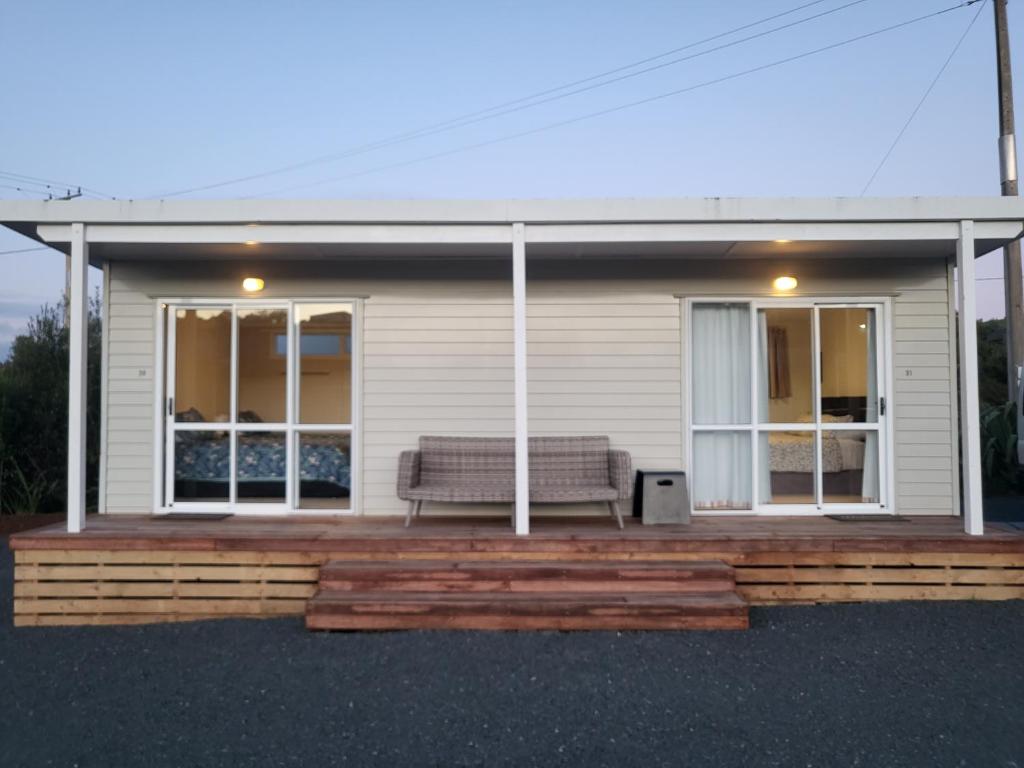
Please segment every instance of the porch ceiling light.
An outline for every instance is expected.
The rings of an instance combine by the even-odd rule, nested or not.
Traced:
[[[773,282],[774,288],[779,291],[790,291],[796,288],[798,284],[797,278],[790,276],[778,276]]]
[[[245,277],[242,282],[242,287],[245,292],[258,292],[264,290],[265,283],[263,279],[258,277]]]

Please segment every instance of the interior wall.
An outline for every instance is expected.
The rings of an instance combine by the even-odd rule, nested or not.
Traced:
[[[197,410],[205,422],[230,422],[231,311],[219,310],[179,310],[176,322],[175,393],[175,413],[181,414],[192,409]]]
[[[868,362],[867,358],[868,348],[867,340],[869,331],[867,322],[869,310],[862,308],[836,308],[821,312],[820,332],[822,352],[821,366],[822,380],[822,396],[827,397],[864,397],[867,393]]]
[[[766,322],[769,329],[774,327],[783,329],[786,335],[790,376],[790,396],[786,398],[773,398],[768,401],[769,421],[775,423],[811,421],[813,412],[812,309],[781,308],[766,310]]]
[[[320,335],[338,336],[339,340],[338,354],[313,354],[307,351],[300,354],[299,367],[299,422],[304,423],[352,423],[352,305],[300,305],[299,332],[301,337]]]
[[[242,420],[259,421],[267,423],[282,423],[287,420],[286,395],[287,355],[277,353],[276,340],[278,335],[287,333],[287,311],[282,309],[244,310],[238,313],[238,360],[237,365],[238,387],[238,418]]]

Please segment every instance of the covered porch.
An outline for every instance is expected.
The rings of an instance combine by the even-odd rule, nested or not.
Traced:
[[[819,307],[835,304],[886,308],[901,301],[905,281],[865,280],[863,275],[896,259],[910,272],[927,263],[938,271],[913,277],[908,304],[929,302],[925,323],[908,310],[907,336],[895,339],[878,324],[877,341],[906,352],[878,369],[878,383],[890,397],[861,424],[823,428],[823,405],[813,405],[814,425],[803,428],[795,416],[767,425],[748,412],[743,423],[722,419],[714,429],[749,433],[747,473],[756,472],[760,432],[809,434],[816,489],[803,493],[802,514],[826,513],[821,444],[826,431],[870,432],[877,440],[870,454],[886,473],[869,495],[859,477],[840,494],[880,514],[946,512],[968,535],[988,534],[982,519],[973,258],[1020,236],[1024,214],[1018,200],[998,199],[549,201],[445,202],[260,201],[3,203],[0,221],[69,253],[71,269],[71,333],[68,533],[85,531],[84,422],[85,404],[84,320],[88,264],[141,276],[130,310],[153,307],[146,330],[129,329],[114,340],[151,390],[120,406],[126,417],[102,434],[101,511],[110,511],[102,496],[114,476],[107,459],[116,451],[119,511],[166,512],[174,477],[162,422],[176,410],[165,383],[161,297],[173,296],[241,306],[252,298],[238,292],[240,269],[253,263],[269,277],[263,303],[315,298],[308,287],[319,280],[332,295],[352,298],[353,316],[372,308],[400,270],[415,284],[474,274],[507,292],[511,302],[488,307],[484,317],[463,316],[458,331],[407,312],[392,295],[383,297],[391,314],[367,313],[364,331],[353,328],[352,360],[369,353],[381,367],[395,367],[391,351],[401,346],[402,366],[435,365],[414,352],[418,323],[443,329],[429,338],[443,361],[483,360],[511,385],[478,386],[481,408],[438,389],[464,375],[464,365],[431,380],[431,428],[443,433],[448,422],[459,421],[461,433],[510,434],[515,440],[514,534],[531,534],[528,440],[530,435],[603,432],[603,420],[558,418],[566,397],[579,397],[613,418],[612,443],[628,438],[650,450],[634,459],[638,469],[665,462],[696,475],[692,443],[702,426],[693,423],[687,308],[702,302],[743,303],[752,319],[766,306],[805,306],[817,334]],[[400,446],[412,448],[416,432],[398,433],[397,422],[418,423],[396,382],[375,372],[384,384],[371,393],[392,412],[354,400],[347,429],[352,437],[350,514],[393,514],[392,475]],[[621,285],[675,314],[672,326],[595,341],[596,330],[610,327],[568,311],[539,313],[533,301],[545,303],[596,275],[613,308]],[[624,376],[595,388],[593,371],[572,369],[577,360],[608,357],[605,347],[634,353],[614,363],[619,370],[648,362],[671,372],[673,389],[657,390],[664,418],[645,411],[651,389],[629,382],[628,398],[622,397]],[[774,524],[789,507],[762,507],[771,520],[737,514],[756,507],[757,497],[729,505],[730,525]],[[152,434],[149,467],[120,458],[140,444],[124,437]],[[896,388],[895,374],[911,380],[918,372],[906,358],[930,368],[929,384]],[[771,288],[769,275],[788,275],[800,270],[799,287]],[[638,437],[627,432],[634,415],[659,427]],[[178,265],[201,270],[204,283],[179,279]],[[302,511],[293,504],[280,524],[301,526]],[[945,454],[914,454],[938,436]],[[229,428],[242,435],[241,416],[232,402]],[[931,507],[931,488],[942,488],[942,509]],[[301,432],[290,412],[281,434]],[[938,428],[919,415],[939,411]],[[698,511],[722,511],[716,498]],[[131,502],[150,494],[153,509]],[[408,300],[421,310],[433,297]],[[295,475],[288,475],[289,497],[295,497]],[[779,497],[801,498],[788,487]],[[953,296],[953,267],[959,275]]]

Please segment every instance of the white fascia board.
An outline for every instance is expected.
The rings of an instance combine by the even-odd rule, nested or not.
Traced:
[[[874,222],[870,223],[743,223],[629,224],[535,225],[528,228],[528,243],[539,244],[544,243],[717,242],[824,241],[955,240],[958,235],[958,224],[953,222]]]
[[[955,241],[959,235],[959,222],[877,222],[817,223],[793,222],[789,223],[699,223],[677,224],[641,223],[610,223],[535,225],[528,228],[528,242],[534,244],[582,243],[769,242],[775,240],[825,242],[834,241]],[[506,225],[460,225],[438,224],[405,225],[357,224],[331,225],[189,225],[180,224],[146,225],[96,224],[86,228],[89,243],[239,244],[244,243],[280,244],[511,244],[511,228]],[[989,221],[976,224],[977,240],[1008,241],[1020,236],[1021,223],[1014,221]],[[41,224],[36,228],[40,239],[49,243],[66,243],[71,241],[71,225]]]
[[[1008,220],[1024,221],[1024,198],[992,197],[839,198],[657,198],[537,200],[179,200],[100,201],[94,200],[48,201],[0,200],[0,223],[29,223],[219,224],[446,223],[473,224],[631,222],[810,222],[985,221]]]
[[[241,225],[237,224],[205,225],[171,224],[151,225],[95,224],[88,227],[88,240],[92,243],[131,243],[210,244],[233,243],[290,244],[327,244],[331,243],[364,244],[386,243],[397,244],[511,244],[511,228],[505,225],[467,225],[423,224],[419,225],[345,224],[334,225],[300,224]],[[70,236],[70,227],[66,225],[42,224],[37,229],[39,236],[47,242],[66,242]]]

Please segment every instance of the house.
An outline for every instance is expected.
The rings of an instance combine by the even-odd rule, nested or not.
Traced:
[[[84,504],[84,323],[87,265],[102,268],[104,315],[99,520],[181,511],[281,518],[401,517],[407,509],[395,493],[399,454],[425,435],[506,436],[604,435],[631,455],[634,469],[685,469],[694,516],[768,521],[846,513],[943,519],[974,537],[983,534],[975,324],[956,317],[975,319],[974,259],[1022,235],[1024,203],[1013,198],[795,199],[704,199],[500,201],[0,201],[0,223],[70,255],[72,323],[68,525],[62,541],[88,535]],[[515,533],[524,537],[542,517],[595,514],[596,505],[530,506],[524,449],[516,457]],[[508,507],[434,504],[424,512],[431,517],[509,515]]]

